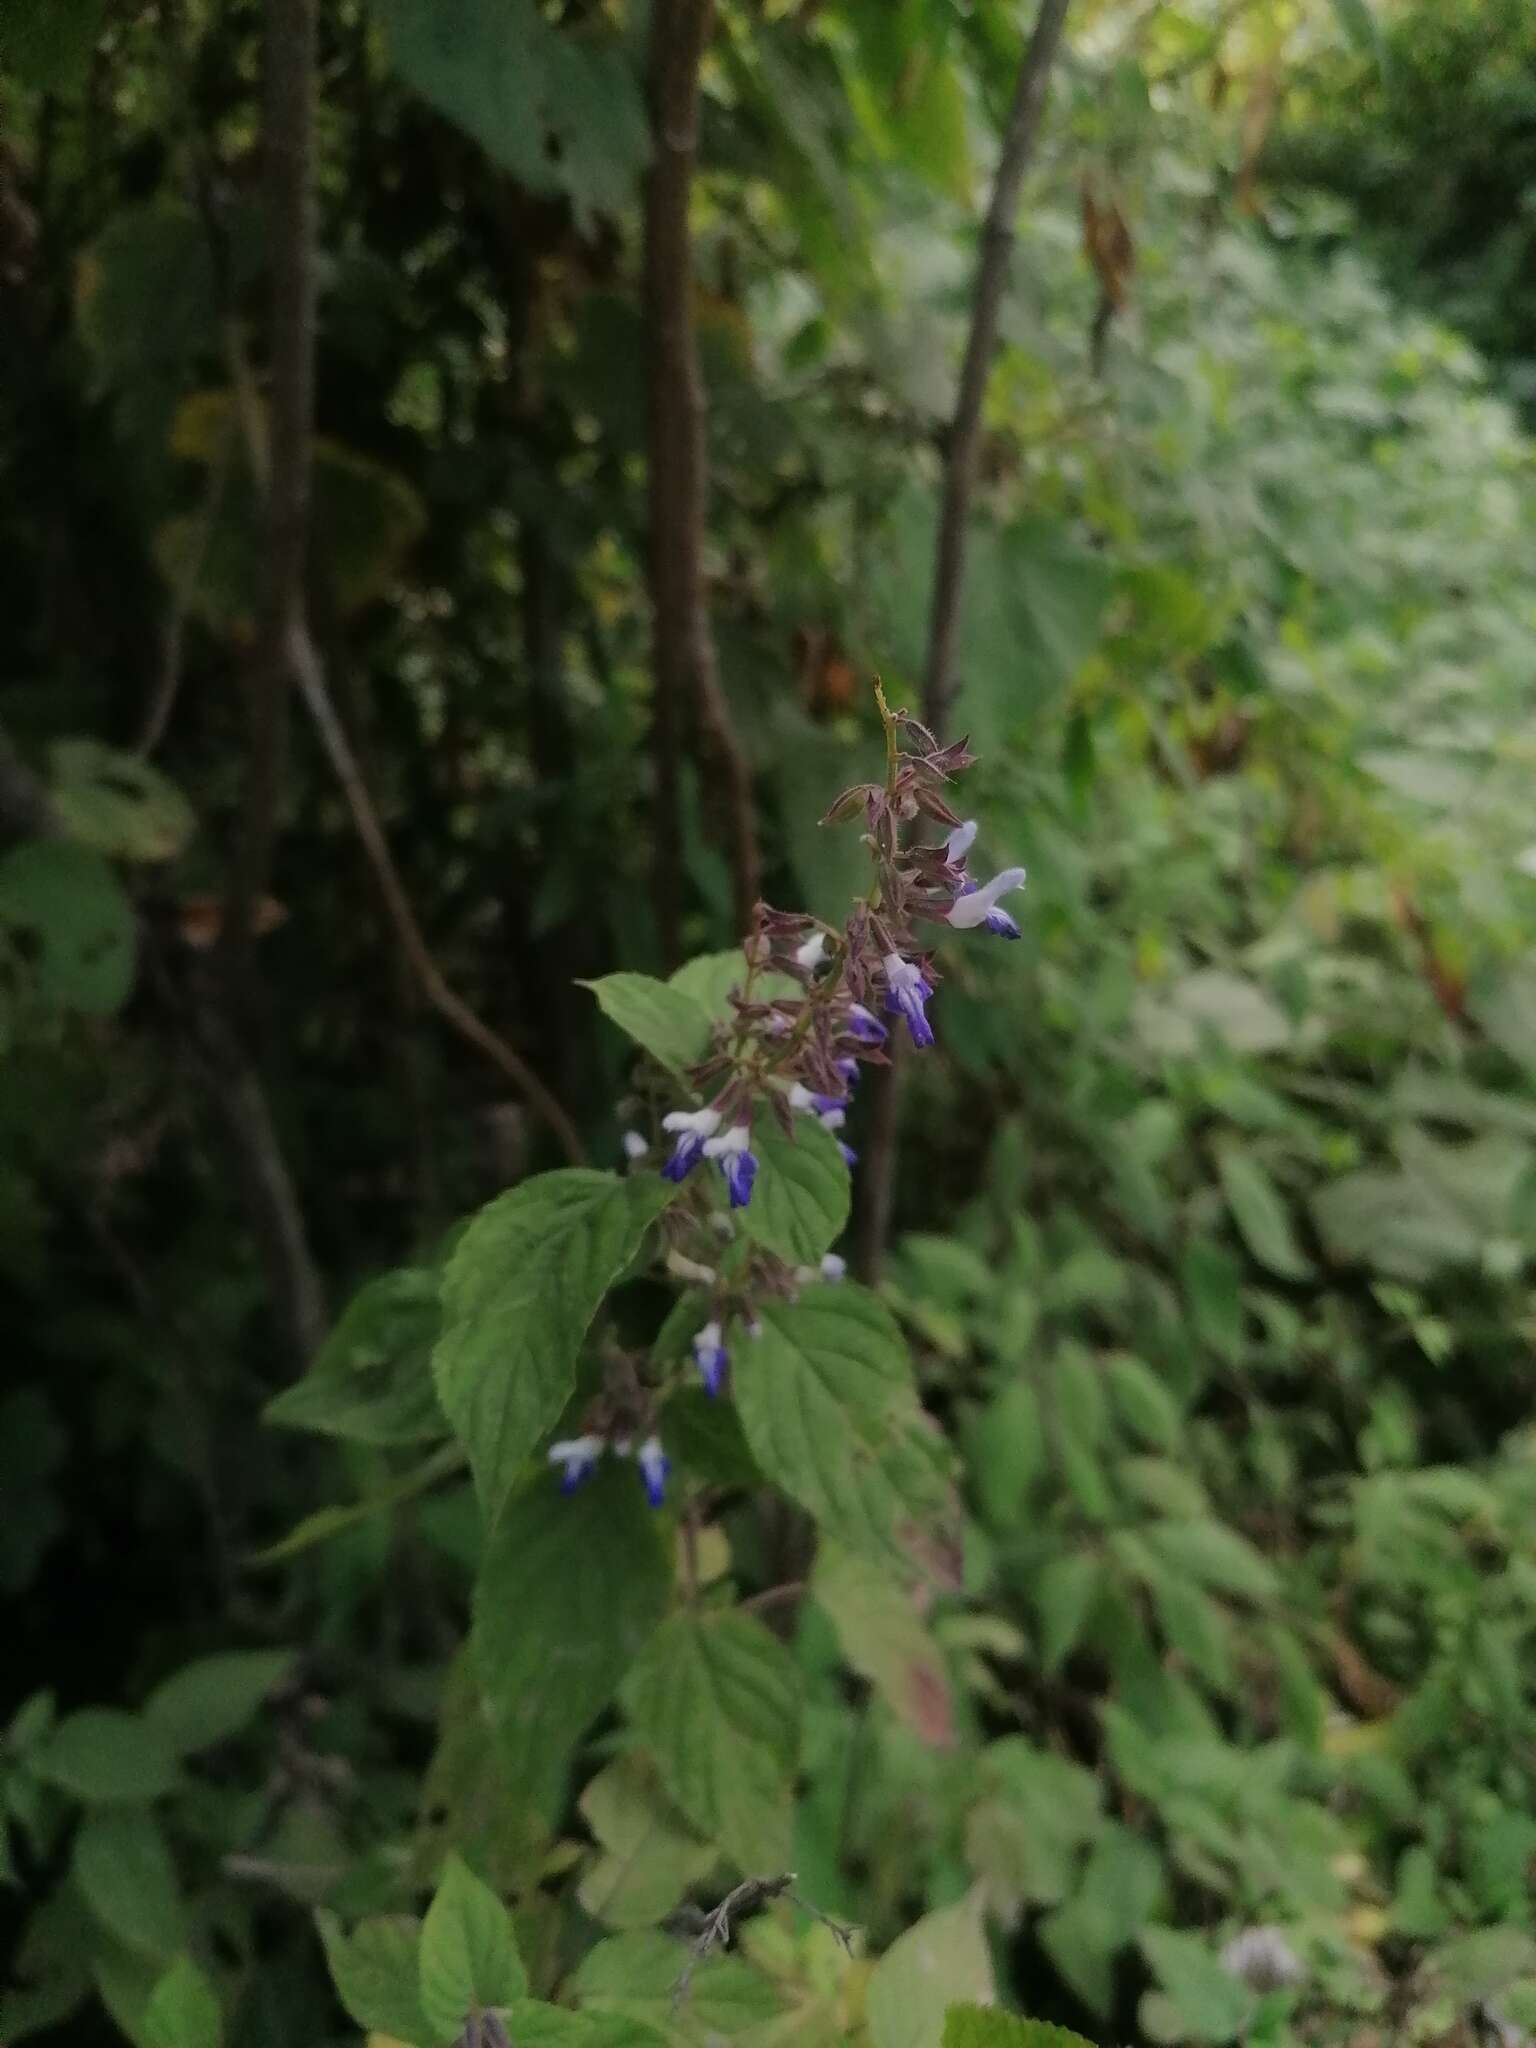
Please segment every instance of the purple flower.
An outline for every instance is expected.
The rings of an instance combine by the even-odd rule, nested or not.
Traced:
[[[844,1163],[850,1171],[857,1165],[859,1156],[856,1150],[843,1141],[838,1140],[838,1148]]]
[[[982,887],[968,881],[948,912],[948,921],[956,929],[971,929],[981,926],[1004,938],[1015,939],[1020,937],[1019,927],[1011,917],[996,908],[997,898],[1024,885],[1027,871],[1021,866],[1002,870]]]
[[[883,1022],[862,1004],[854,1003],[850,1005],[846,1029],[848,1034],[863,1044],[874,1046],[882,1045],[888,1037],[887,1029]]]
[[[591,1475],[605,1447],[604,1439],[600,1435],[590,1434],[553,1443],[547,1453],[548,1462],[562,1465],[561,1492],[571,1494]]]
[[[703,1145],[704,1156],[717,1159],[728,1187],[730,1207],[739,1208],[748,1205],[759,1162],[750,1149],[750,1131],[746,1125],[736,1125],[720,1135],[708,1138]]]
[[[850,1089],[856,1084],[860,1077],[860,1064],[856,1057],[847,1054],[833,1061],[834,1068]]]
[[[674,1111],[663,1117],[663,1129],[677,1135],[673,1152],[661,1169],[662,1175],[679,1184],[705,1154],[707,1141],[712,1138],[721,1121],[720,1113],[712,1107],[692,1112]]]
[[[812,1112],[822,1115],[842,1107],[845,1100],[843,1096],[834,1096],[809,1090],[801,1083],[795,1082],[789,1091],[788,1098],[791,1107],[801,1112]]]
[[[934,992],[919,968],[893,952],[885,956],[882,963],[887,983],[886,1008],[906,1018],[912,1042],[919,1049],[934,1044],[934,1033],[925,1013],[924,1005]]]
[[[724,1345],[721,1324],[713,1320],[705,1324],[692,1340],[693,1355],[700,1371],[706,1393],[713,1398],[719,1394],[728,1364],[728,1353]]]
[[[659,1438],[653,1434],[642,1443],[637,1454],[637,1462],[649,1505],[654,1509],[663,1506],[666,1480],[670,1470],[670,1460],[664,1451]]]
[[[820,1262],[820,1272],[823,1279],[830,1283],[837,1283],[845,1278],[847,1270],[847,1260],[835,1252],[825,1253]]]

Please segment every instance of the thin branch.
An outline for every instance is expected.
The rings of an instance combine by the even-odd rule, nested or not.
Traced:
[[[221,426],[202,506],[199,511],[188,558],[174,589],[164,637],[162,667],[136,750],[145,758],[153,754],[164,735],[179,694],[184,671],[185,629],[206,561],[230,473],[236,436],[232,419]]]
[[[395,864],[362,771],[327,687],[324,667],[309,627],[304,583],[312,458],[315,332],[313,167],[312,161],[315,0],[268,0],[269,56],[268,132],[270,221],[275,267],[268,440],[264,451],[250,421],[253,476],[260,481],[265,470],[269,588],[265,625],[271,686],[298,689],[345,797],[353,825],[370,863],[398,942],[430,1003],[458,1033],[492,1061],[549,1127],[571,1161],[584,1157],[580,1138],[567,1114],[518,1053],[452,989],[430,952]],[[239,881],[247,892],[259,871],[259,845],[246,846]],[[225,337],[235,350],[237,394],[240,389],[238,334],[230,327]]]
[[[1069,0],[1043,0],[1021,62],[985,223],[955,411],[946,440],[944,484],[925,670],[923,722],[941,739],[945,738],[957,686],[955,667],[960,628],[968,523],[978,464],[983,404],[994,354],[1001,303],[1013,244],[1020,189],[1039,134],[1050,74],[1059,48]],[[900,1064],[894,1058],[888,1070],[877,1075],[871,1089],[857,1249],[861,1276],[872,1285],[879,1275],[890,1228],[899,1146]]]
[[[1000,309],[1014,240],[1020,189],[1040,131],[1050,74],[1058,52],[1069,0],[1043,0],[1020,68],[984,229],[969,331],[954,415],[947,442],[944,488],[925,673],[924,722],[943,739],[956,690],[955,661],[960,622],[968,522],[977,469],[983,404],[994,353]]]
[[[748,1877],[741,1882],[705,1916],[697,1934],[690,1946],[689,1957],[673,1987],[671,2004],[674,2014],[687,1997],[698,1965],[717,1948],[728,1947],[737,1918],[786,1896],[831,1932],[846,1954],[852,1955],[856,1930],[836,1921],[793,1890],[798,1874],[789,1872],[770,1877]]]
[[[679,731],[684,706],[691,701],[719,787],[732,871],[734,917],[739,933],[748,933],[760,888],[751,770],[721,686],[708,616],[703,557],[707,470],[704,397],[694,327],[689,202],[697,151],[700,64],[710,24],[711,0],[653,0],[649,68],[653,155],[645,192],[645,309],[648,340],[648,430],[650,577],[654,622],[655,899],[661,946],[667,965],[677,961],[680,886]]]

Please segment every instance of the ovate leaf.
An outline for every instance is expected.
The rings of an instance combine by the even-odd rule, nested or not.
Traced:
[[[335,1913],[321,1908],[315,1916],[338,1997],[348,2013],[365,2032],[383,2034],[412,2048],[429,2048],[437,2037],[422,2011],[419,1990],[420,1922],[408,1917],[377,1917],[360,1922],[348,1937]]]
[[[1050,2023],[1020,2018],[993,2007],[954,2005],[946,2013],[941,2048],[1091,2048],[1082,2036]]]
[[[442,1282],[443,1327],[432,1360],[440,1400],[470,1458],[478,1492],[490,1517],[499,1513],[519,1479],[524,1462],[557,1418],[573,1390],[577,1352],[605,1293],[635,1254],[647,1228],[677,1191],[658,1174],[625,1178],[586,1169],[567,1169],[535,1177],[495,1200],[470,1223],[455,1251]]]
[[[190,805],[172,783],[149,763],[136,756],[88,739],[58,741],[51,749],[52,803],[70,837],[107,855],[139,862],[161,862],[176,856],[191,837],[196,825]]]
[[[118,1709],[85,1709],[62,1720],[32,1762],[37,1774],[86,1803],[145,1802],[168,1792],[177,1783],[176,1754],[164,1734],[149,1721]]]
[[[676,1810],[663,1795],[653,1767],[636,1751],[617,1758],[586,1786],[579,1803],[582,1816],[603,1852],[582,1878],[577,1894],[584,1910],[613,1929],[654,1927],[672,1911],[682,1894],[702,1878],[716,1860],[717,1850],[691,1835]]]
[[[91,1911],[116,1938],[130,1948],[152,1958],[169,1959],[185,1943],[186,1929],[173,1863],[161,1831],[147,1806],[105,1807],[87,1814],[76,1839],[73,1862],[73,1878]]]
[[[736,1346],[733,1384],[744,1432],[761,1470],[849,1548],[874,1558],[910,1564],[910,1539],[946,1512],[949,1498],[946,1452],[915,1401],[906,1346],[887,1311],[862,1288],[848,1284],[808,1287],[796,1302],[765,1305],[761,1336]]]
[[[1297,1282],[1311,1276],[1312,1266],[1298,1247],[1284,1203],[1266,1171],[1252,1155],[1228,1144],[1218,1148],[1217,1161],[1222,1185],[1239,1230],[1252,1255],[1274,1275]]]
[[[1141,1932],[1141,1946],[1186,2031],[1185,2037],[1196,2042],[1216,2044],[1228,2042],[1241,2033],[1253,2004],[1252,1993],[1224,1969],[1214,1952],[1198,1936],[1166,1928],[1150,1927]]]
[[[873,2048],[929,2048],[942,2037],[948,2007],[958,2002],[989,2003],[994,1994],[991,1964],[983,1927],[980,1897],[975,1892],[957,1904],[925,1916],[898,1938],[874,1966],[867,1993],[867,2018]]]
[[[665,1068],[679,1076],[701,1059],[710,1041],[711,1017],[693,996],[673,985],[639,973],[616,973],[580,984],[591,990],[604,1014]]]
[[[792,1265],[815,1266],[847,1225],[850,1202],[850,1176],[833,1137],[814,1116],[797,1117],[792,1138],[786,1136],[771,1111],[763,1108],[756,1117],[752,1145],[761,1165],[750,1204],[739,1213],[747,1234]]]
[[[677,1985],[690,1959],[690,1947],[659,1932],[634,1932],[613,1936],[591,1949],[575,1972],[575,1990],[584,2014],[611,2016],[655,2027],[667,2038],[704,2048],[761,2026],[780,2012],[779,1998],[767,1977],[734,1955],[717,1953],[695,1967],[685,1999],[677,1996]]]
[[[222,2014],[217,1994],[208,1979],[190,1957],[182,1956],[158,1979],[150,1995],[142,2020],[143,2048],[219,2048],[222,2036]]]
[[[753,1616],[729,1612],[678,1614],[659,1630],[629,1676],[624,1697],[636,1729],[654,1756],[664,1784],[686,1817],[709,1839],[718,1843],[746,1875],[783,1869],[788,1861],[791,1814],[790,1787],[798,1750],[800,1692],[797,1668],[785,1647]]]
[[[489,1541],[476,1594],[474,1640],[477,1665],[513,1781],[527,1783],[532,1799],[548,1791],[591,1720],[612,1698],[627,1670],[665,1611],[672,1578],[671,1564],[633,1468],[610,1457],[575,1495],[564,1496],[550,1473],[541,1473],[512,1501]]]
[[[956,1739],[954,1701],[947,1665],[915,1606],[911,1590],[878,1565],[825,1541],[820,1548],[811,1585],[813,1595],[832,1621],[844,1656],[854,1670],[869,1681],[896,1715],[921,1741],[935,1748],[953,1748]]]
[[[293,1653],[285,1649],[222,1653],[192,1662],[161,1683],[145,1704],[144,1715],[180,1756],[212,1746],[238,1733],[256,1717],[266,1699],[293,1666]]]
[[[421,2008],[436,2037],[453,2037],[476,2009],[505,2006],[527,1994],[527,1979],[506,1907],[455,1853],[448,1856],[436,1892],[422,1925],[419,1950]]]
[[[430,1269],[409,1267],[390,1272],[366,1283],[355,1295],[303,1377],[268,1403],[262,1419],[274,1425],[303,1429],[381,1447],[412,1444],[443,1435],[446,1426],[431,1374],[431,1355],[441,1328],[440,1276]]]

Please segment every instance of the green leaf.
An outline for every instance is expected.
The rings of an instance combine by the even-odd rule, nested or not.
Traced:
[[[431,1354],[441,1328],[440,1275],[426,1268],[403,1268],[369,1281],[355,1295],[303,1377],[268,1403],[262,1418],[270,1424],[309,1430],[381,1448],[410,1444],[443,1435],[445,1424],[431,1373]]]
[[[850,1176],[833,1137],[814,1116],[797,1116],[792,1138],[785,1135],[772,1111],[764,1106],[755,1118],[752,1145],[761,1165],[750,1204],[739,1214],[745,1233],[793,1266],[815,1267],[847,1225],[850,1203]]]
[[[1159,1449],[1169,1449],[1178,1441],[1181,1420],[1178,1404],[1167,1386],[1144,1361],[1123,1352],[1109,1359],[1105,1376],[1115,1407],[1129,1430],[1144,1443]]]
[[[610,1457],[575,1495],[562,1495],[551,1473],[541,1473],[512,1501],[489,1541],[475,1598],[474,1641],[477,1665],[513,1782],[526,1782],[533,1800],[556,1787],[561,1769],[590,1722],[612,1698],[629,1667],[665,1612],[672,1579],[671,1564],[633,1468]]]
[[[1140,1945],[1192,2041],[1217,2044],[1233,2040],[1245,2027],[1254,2002],[1249,1989],[1227,1972],[1206,1944],[1195,1935],[1152,1926],[1141,1931]]]
[[[811,1583],[811,1593],[833,1622],[841,1649],[850,1666],[873,1685],[900,1721],[928,1746],[947,1750],[956,1743],[955,1705],[945,1660],[920,1616],[910,1590],[868,1560],[826,1541],[820,1547]]]
[[[1373,60],[1385,79],[1387,66],[1386,45],[1379,22],[1369,0],[1332,0],[1334,12],[1345,35],[1357,51]]]
[[[153,864],[171,859],[190,841],[196,826],[190,804],[164,775],[140,757],[85,738],[55,742],[50,751],[53,805],[70,837],[108,856]]]
[[[1187,1246],[1182,1263],[1182,1279],[1195,1331],[1202,1341],[1224,1359],[1235,1360],[1241,1353],[1243,1338],[1243,1313],[1241,1295],[1241,1274],[1236,1261],[1225,1249],[1207,1239],[1196,1239]]]
[[[1041,1629],[1041,1655],[1047,1671],[1055,1671],[1081,1640],[1104,1580],[1102,1559],[1096,1550],[1085,1549],[1064,1553],[1048,1560],[1036,1574],[1032,1591]]]
[[[1225,1144],[1217,1148],[1218,1172],[1236,1223],[1251,1253],[1269,1270],[1284,1279],[1298,1281],[1310,1278],[1312,1267],[1297,1245],[1286,1209],[1268,1174],[1252,1155]]]
[[[4,964],[7,942],[25,950],[31,977],[41,1002],[58,1008],[104,1018],[119,1009],[131,990],[134,963],[134,929],[131,908],[108,862],[94,850],[63,839],[27,842],[0,858],[0,969]]]
[[[600,1941],[582,1961],[575,1974],[575,1990],[584,2011],[613,2015],[653,2025],[666,2035],[703,2048],[713,2041],[744,2033],[779,2015],[780,2001],[769,1979],[734,1955],[716,1953],[695,1968],[685,2000],[677,1999],[677,1985],[690,1961],[690,1947],[658,1932],[631,1932]]]
[[[1091,2048],[1084,2038],[1064,2028],[1050,2023],[1020,2018],[995,2008],[972,2005],[953,2005],[946,2011],[941,2048]]]
[[[800,1707],[799,1673],[787,1650],[757,1619],[738,1611],[675,1614],[656,1634],[630,1674],[623,1696],[635,1728],[654,1756],[663,1782],[685,1817],[711,1841],[718,1842],[745,1875],[774,1872],[788,1865],[791,1819],[791,1782],[798,1751]]]
[[[660,1174],[627,1178],[587,1169],[567,1169],[534,1177],[481,1210],[459,1240],[443,1281],[443,1332],[433,1352],[433,1370],[443,1407],[468,1452],[479,1495],[490,1519],[501,1511],[521,1475],[524,1462],[557,1418],[574,1388],[576,1361],[584,1336],[608,1289],[632,1260],[647,1229],[677,1192]]]
[[[107,1807],[87,1814],[76,1838],[71,1875],[92,1912],[126,1946],[154,1958],[172,1958],[184,1945],[187,1933],[173,1863],[161,1831],[147,1807]]]
[[[348,1937],[335,1913],[321,1908],[315,1916],[338,1997],[348,2013],[366,2033],[381,2033],[415,2048],[428,2048],[438,2038],[422,2011],[419,1984],[420,1922],[406,1917],[377,1917],[360,1922]]]
[[[876,1963],[869,1980],[866,2010],[872,2048],[929,2048],[943,2033],[947,2008],[958,2002],[988,2003],[995,1995],[979,1895],[974,1893],[954,1905],[926,1915],[903,1933]]]
[[[569,192],[580,222],[587,223],[594,211],[617,212],[631,200],[648,152],[648,130],[638,82],[618,44],[563,34],[547,24],[531,0],[374,0],[394,62],[411,86],[479,143],[530,192]]]
[[[455,1853],[447,1856],[433,1901],[423,1921],[419,1945],[420,2001],[425,2016],[439,2038],[457,2035],[475,2010],[505,2006],[526,1995],[529,1986],[506,1907]]]
[[[1267,1560],[1238,1532],[1212,1520],[1199,1519],[1186,1521],[1167,1520],[1149,1526],[1145,1532],[1146,1540],[1174,1570],[1186,1573],[1198,1583],[1260,1602],[1274,1598],[1279,1587],[1276,1573]]]
[[[637,1752],[618,1757],[587,1785],[578,1805],[603,1854],[584,1874],[578,1889],[579,1902],[590,1915],[616,1929],[652,1927],[667,1917],[686,1890],[703,1878],[717,1859],[717,1850],[692,1836],[655,1781],[654,1768]]]
[[[282,1682],[294,1664],[294,1654],[288,1649],[220,1653],[193,1662],[163,1681],[145,1702],[144,1715],[180,1755],[211,1747],[238,1733],[255,1718],[270,1693]]]
[[[220,2048],[223,2028],[221,2006],[212,1984],[190,1957],[181,1956],[155,1984],[142,2020],[143,2048]]]
[[[174,1749],[160,1730],[146,1720],[118,1709],[84,1709],[63,1719],[32,1763],[36,1774],[87,1803],[144,1802],[171,1790],[178,1780]]]
[[[681,1077],[704,1056],[711,1036],[711,1017],[693,996],[673,985],[642,974],[625,972],[578,984],[591,990],[604,1014],[666,1069]]]
[[[989,1891],[1000,1901],[1056,1905],[1069,1895],[1083,1848],[1102,1831],[1101,1788],[1095,1775],[1080,1766],[1035,1747],[1019,1736],[994,1742],[983,1752],[981,1770],[983,1796],[968,1818],[967,1849],[972,1868],[986,1878]]]
[[[848,1548],[884,1561],[910,1563],[911,1540],[948,1511],[947,1452],[915,1401],[907,1349],[886,1309],[863,1289],[848,1283],[807,1287],[796,1302],[767,1304],[761,1313],[762,1335],[735,1346],[733,1386],[746,1440],[764,1473]]]

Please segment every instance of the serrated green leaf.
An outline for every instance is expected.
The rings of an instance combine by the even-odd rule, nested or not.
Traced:
[[[639,973],[617,973],[579,984],[592,992],[604,1014],[662,1066],[680,1077],[704,1056],[711,1034],[711,1016],[693,996],[674,985]]]
[[[540,1473],[512,1500],[488,1543],[475,1598],[474,1642],[477,1667],[513,1782],[527,1784],[531,1798],[540,1799],[557,1784],[560,1771],[591,1720],[612,1698],[639,1650],[663,1617],[672,1581],[671,1564],[633,1468],[610,1457],[574,1496],[562,1495],[552,1473]]]
[[[320,1908],[315,1917],[337,1993],[347,2012],[365,2032],[384,2034],[413,2048],[431,2048],[437,2038],[421,2009],[419,1982],[420,1922],[408,1917],[377,1917],[360,1922],[348,1936],[335,1913]]]
[[[986,2003],[995,1995],[979,1896],[974,1894],[956,1904],[926,1915],[899,1937],[874,1966],[867,1990],[866,2009],[872,2048],[929,2048],[942,2035],[948,2008],[958,2002]]]
[[[1299,1281],[1310,1277],[1312,1268],[1297,1244],[1286,1209],[1270,1177],[1253,1155],[1226,1144],[1217,1148],[1218,1173],[1239,1230],[1252,1255],[1269,1270],[1284,1279]]]
[[[57,741],[50,750],[52,803],[69,836],[107,856],[152,864],[172,859],[192,838],[196,822],[189,802],[163,774],[142,758],[87,738]]]
[[[87,1814],[76,1838],[72,1867],[73,1880],[95,1917],[126,1946],[152,1958],[169,1959],[185,1944],[186,1928],[174,1867],[161,1830],[146,1806],[105,1807]]]
[[[177,1781],[176,1754],[160,1729],[140,1717],[114,1708],[84,1709],[63,1719],[31,1762],[36,1774],[87,1803],[145,1802],[171,1790]]]
[[[294,1653],[288,1649],[221,1653],[192,1662],[163,1681],[145,1702],[144,1716],[167,1740],[179,1756],[210,1747],[233,1736],[255,1718],[269,1694],[280,1684],[294,1664]]]
[[[304,1375],[266,1405],[262,1418],[271,1425],[305,1429],[378,1447],[402,1446],[442,1436],[447,1428],[431,1372],[431,1353],[441,1330],[440,1275],[428,1268],[403,1268],[368,1281],[353,1298]]]
[[[467,1452],[486,1514],[494,1520],[521,1477],[525,1462],[571,1396],[580,1344],[608,1289],[631,1261],[647,1229],[677,1192],[660,1174],[627,1178],[576,1167],[538,1176],[497,1199],[477,1215],[460,1240],[442,1281],[443,1329],[431,1359],[439,1398]]]
[[[744,1875],[772,1872],[787,1866],[790,1841],[792,1776],[798,1753],[800,1690],[798,1671],[787,1650],[760,1622],[742,1612],[679,1613],[659,1629],[625,1682],[624,1698],[635,1728],[655,1758],[664,1785],[688,1820],[729,1855]]]
[[[946,2011],[941,2048],[1092,2048],[1083,2038],[1067,2029],[1050,2023],[1020,2018],[993,2007],[954,2005]]]
[[[862,1288],[847,1284],[805,1288],[798,1301],[764,1306],[761,1337],[740,1343],[733,1362],[733,1388],[747,1441],[762,1471],[850,1549],[888,1562],[908,1562],[907,1539],[947,1513],[947,1453],[915,1402],[906,1347],[888,1312]]]
[[[750,1204],[739,1214],[745,1233],[792,1265],[814,1267],[846,1227],[850,1203],[850,1177],[833,1137],[814,1116],[797,1116],[793,1137],[786,1136],[771,1110],[762,1107],[755,1118],[752,1142],[760,1167]]]
[[[475,2010],[506,2006],[527,1994],[528,1983],[506,1907],[455,1853],[445,1861],[434,1898],[422,1923],[419,1947],[419,1982],[421,2010],[438,2038],[457,2036]]]
[[[1140,1945],[1192,2041],[1215,2044],[1228,2043],[1240,2034],[1253,2008],[1253,1996],[1241,1982],[1225,1970],[1212,1950],[1197,1936],[1167,1928],[1151,1927],[1141,1931]]]
[[[677,1998],[677,1986],[690,1959],[690,1946],[657,1932],[631,1932],[600,1941],[583,1960],[575,1974],[574,1986],[583,2011],[651,2024],[669,2038],[705,2048],[712,2042],[744,2033],[774,2018],[780,2011],[779,1998],[768,1979],[734,1955],[717,1953],[695,1967],[685,1999]]]
[[[188,1956],[182,1956],[155,1982],[142,2019],[143,2048],[219,2048],[223,2031],[222,2012],[217,1994],[203,1971]]]

